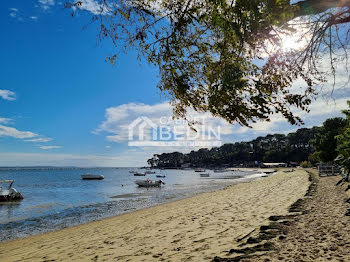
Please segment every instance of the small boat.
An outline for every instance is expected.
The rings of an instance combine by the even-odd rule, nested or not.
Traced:
[[[13,180],[0,180],[0,198],[0,202],[5,202],[21,200],[24,198],[23,195],[14,188],[12,187],[14,182]],[[2,183],[6,184],[9,183],[9,185],[7,189],[3,189],[3,188],[1,185]]]
[[[134,176],[145,176],[147,174],[145,173],[136,173],[138,172],[134,173]]]
[[[145,174],[155,174],[157,172],[153,171],[146,171]]]
[[[222,169],[216,169],[215,168],[214,173],[221,173],[228,172],[228,170]]]
[[[162,180],[158,180],[156,181],[149,179],[145,179],[147,180],[136,180],[135,183],[136,184],[140,187],[159,187],[162,185],[160,184],[165,184]]]
[[[205,170],[203,169],[198,168],[194,170],[196,171],[194,172],[205,172]]]
[[[104,176],[102,175],[86,174],[82,174],[84,175],[81,175],[81,178],[84,180],[103,180],[104,178]]]
[[[156,175],[156,177],[161,178],[165,178],[167,176],[163,175]]]
[[[210,176],[209,173],[204,173],[199,175],[201,176],[199,177],[209,177]]]

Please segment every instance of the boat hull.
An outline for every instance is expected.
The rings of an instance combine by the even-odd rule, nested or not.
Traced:
[[[0,195],[0,202],[4,202],[19,201],[23,199],[24,199],[23,195],[19,193],[15,193],[17,194],[10,196],[12,195]]]
[[[136,184],[140,187],[160,187],[163,182],[161,180],[157,181],[148,181],[139,180],[135,181],[135,183]]]
[[[83,175],[81,176],[82,180],[103,180],[104,178],[104,176],[102,175]]]
[[[12,186],[14,182],[13,180],[0,180],[0,202],[6,202],[22,200],[24,198],[23,195],[14,188]],[[3,189],[2,184],[3,183],[10,183],[8,189]]]

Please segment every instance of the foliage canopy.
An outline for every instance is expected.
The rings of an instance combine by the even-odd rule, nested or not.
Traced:
[[[343,113],[346,117],[347,124],[346,127],[342,133],[337,136],[338,145],[337,150],[339,154],[339,155],[337,159],[340,165],[343,166],[345,173],[348,177],[349,180],[350,170],[350,109],[347,110],[344,110]],[[348,101],[349,109],[350,107],[350,101]]]
[[[138,50],[140,57],[144,57],[148,62],[158,67],[160,75],[159,88],[171,99],[176,117],[186,117],[187,108],[192,108],[198,111],[210,111],[213,115],[226,119],[229,123],[237,122],[248,127],[251,122],[262,120],[269,121],[271,114],[280,113],[292,124],[302,123],[302,119],[293,113],[293,109],[298,108],[307,111],[315,92],[315,85],[326,81],[325,73],[320,66],[326,53],[329,61],[329,73],[335,74],[335,63],[346,56],[349,43],[349,36],[346,29],[339,30],[339,25],[347,25],[350,20],[350,0],[306,0],[297,2],[284,0],[109,0],[100,0],[100,12],[96,13],[92,20],[98,24],[99,39],[110,38],[116,48],[116,53],[107,59],[114,64],[120,52],[133,48]],[[300,37],[306,41],[301,49],[283,50],[283,40],[286,34],[300,34],[299,28],[304,28]],[[72,1],[66,4],[68,8],[83,9],[84,1]],[[290,88],[294,81],[301,81],[299,88]],[[339,49],[345,51],[341,57],[336,54]]]
[[[318,154],[319,158],[322,162],[331,162],[335,160],[338,154],[337,149],[337,141],[336,137],[343,132],[347,122],[344,118],[336,117],[338,118],[331,118],[326,120],[323,124],[318,130],[312,143],[313,143]]]

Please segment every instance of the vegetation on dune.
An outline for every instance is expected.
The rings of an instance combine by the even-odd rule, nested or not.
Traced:
[[[320,128],[316,134],[312,142],[315,147],[316,152],[313,156],[317,155],[319,159],[315,162],[330,162],[334,160],[338,155],[337,148],[337,140],[335,137],[343,132],[347,121],[343,118],[338,117],[338,118],[327,119]]]
[[[303,128],[287,135],[281,134],[268,135],[264,137],[259,137],[248,142],[240,142],[229,144],[225,144],[221,147],[209,149],[205,148],[185,154],[179,152],[156,154],[148,161],[148,165],[156,167],[179,167],[188,165],[192,166],[205,167],[236,166],[241,164],[248,165],[254,165],[263,162],[283,162],[287,163],[294,162],[300,164],[304,167],[315,165],[320,162],[331,162],[338,156],[338,151],[342,153],[350,165],[350,126],[344,131],[346,125],[349,121],[339,117],[326,120],[321,127]],[[337,150],[337,137],[339,145]],[[350,110],[345,112],[349,114]],[[350,114],[346,117],[350,118]]]
[[[337,148],[338,154],[339,154],[337,159],[336,160],[344,169],[345,181],[350,182],[350,110],[344,110],[343,113],[346,117],[346,125],[343,131],[337,137],[338,146]],[[350,108],[350,101],[348,101],[348,104]]]

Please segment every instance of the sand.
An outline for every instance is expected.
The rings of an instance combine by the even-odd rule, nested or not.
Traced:
[[[334,177],[316,177],[318,186],[315,195],[306,204],[305,209],[305,213],[297,217],[296,221],[292,225],[283,241],[276,239],[271,242],[276,246],[277,250],[273,252],[267,252],[267,254],[254,259],[242,260],[243,261],[288,261],[292,262],[297,261],[341,261],[346,262],[350,261],[350,216],[345,216],[347,210],[350,206],[346,201],[350,196],[350,190],[345,192],[347,185],[339,186],[334,185],[340,180],[340,176]]]
[[[82,225],[0,244],[0,261],[144,261],[211,261],[215,256],[228,257],[227,253],[230,249],[239,246],[236,240],[262,225],[268,223],[268,217],[272,215],[281,215],[288,214],[288,207],[299,198],[303,197],[309,186],[308,175],[304,170],[298,170],[292,173],[281,173],[248,183],[237,184],[215,192],[200,194],[191,198],[185,199]]]

